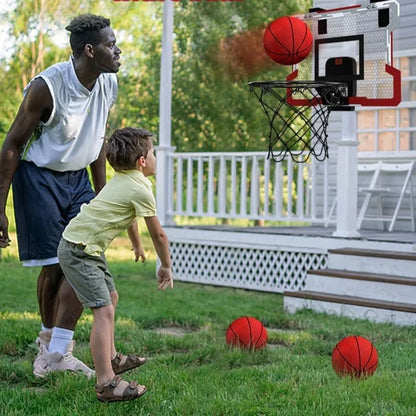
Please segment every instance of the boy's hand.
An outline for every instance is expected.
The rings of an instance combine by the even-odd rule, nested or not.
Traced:
[[[158,288],[160,290],[164,290],[168,288],[173,289],[173,276],[172,271],[170,268],[161,266],[158,270],[157,274],[159,283]]]
[[[133,246],[132,251],[134,251],[135,258],[135,262],[138,262],[139,258],[143,264],[144,261],[145,263],[146,257],[145,253],[141,246],[137,246],[139,247],[134,247]]]

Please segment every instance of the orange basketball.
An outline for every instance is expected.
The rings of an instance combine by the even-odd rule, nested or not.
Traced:
[[[341,376],[348,376],[352,378],[361,378],[371,376],[375,371],[378,365],[378,354],[376,349],[372,343],[364,337],[358,336],[349,336],[339,341],[335,347],[332,354],[332,367],[337,374]]]
[[[267,344],[267,330],[260,321],[255,318],[244,316],[233,321],[229,326],[226,333],[226,343],[231,346],[235,347],[239,347],[242,349],[253,349],[258,350],[264,348]]]
[[[311,50],[313,41],[312,34],[309,28],[305,22],[293,16],[285,16],[277,19],[270,23],[267,27],[264,34],[263,41],[264,47],[267,54],[271,59],[278,63],[286,65],[292,65],[298,63],[307,57]]]

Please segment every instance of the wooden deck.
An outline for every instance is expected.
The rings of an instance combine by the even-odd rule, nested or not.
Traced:
[[[266,226],[262,227],[258,226],[246,227],[237,227],[225,225],[200,225],[196,226],[184,226],[186,228],[194,230],[219,231],[224,231],[242,233],[247,233],[275,235],[301,236],[310,237],[337,238],[332,236],[335,230],[335,227],[311,226],[278,226],[270,227]],[[361,229],[359,238],[352,238],[349,240],[354,240],[380,242],[405,243],[416,244],[416,233],[411,231],[407,232],[403,231],[392,232],[370,229]],[[178,228],[182,228],[182,226],[177,226]]]
[[[328,265],[328,255],[333,249],[379,250],[386,253],[394,251],[412,254],[416,254],[416,232],[385,232],[374,230],[363,230],[358,238],[333,237],[335,228],[319,226],[239,227],[224,225],[202,225],[194,226],[164,226],[170,242],[174,274],[178,280],[209,284],[275,292],[303,290],[308,271],[326,269]],[[396,274],[402,275],[398,269]]]

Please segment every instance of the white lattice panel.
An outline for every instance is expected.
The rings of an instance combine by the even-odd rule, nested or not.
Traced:
[[[277,292],[282,292],[286,290],[298,290],[303,288],[308,270],[327,268],[327,254],[309,252],[287,251],[257,248],[228,247],[205,244],[198,244],[171,242],[170,246],[173,272],[176,280],[264,291]]]

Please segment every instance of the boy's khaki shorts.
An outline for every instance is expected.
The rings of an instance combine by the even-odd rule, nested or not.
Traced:
[[[112,305],[110,293],[116,291],[113,278],[108,269],[104,253],[100,256],[92,256],[85,253],[82,245],[69,242],[62,238],[58,247],[58,253],[59,263],[68,281],[74,289],[80,302],[84,308],[96,308]]]

